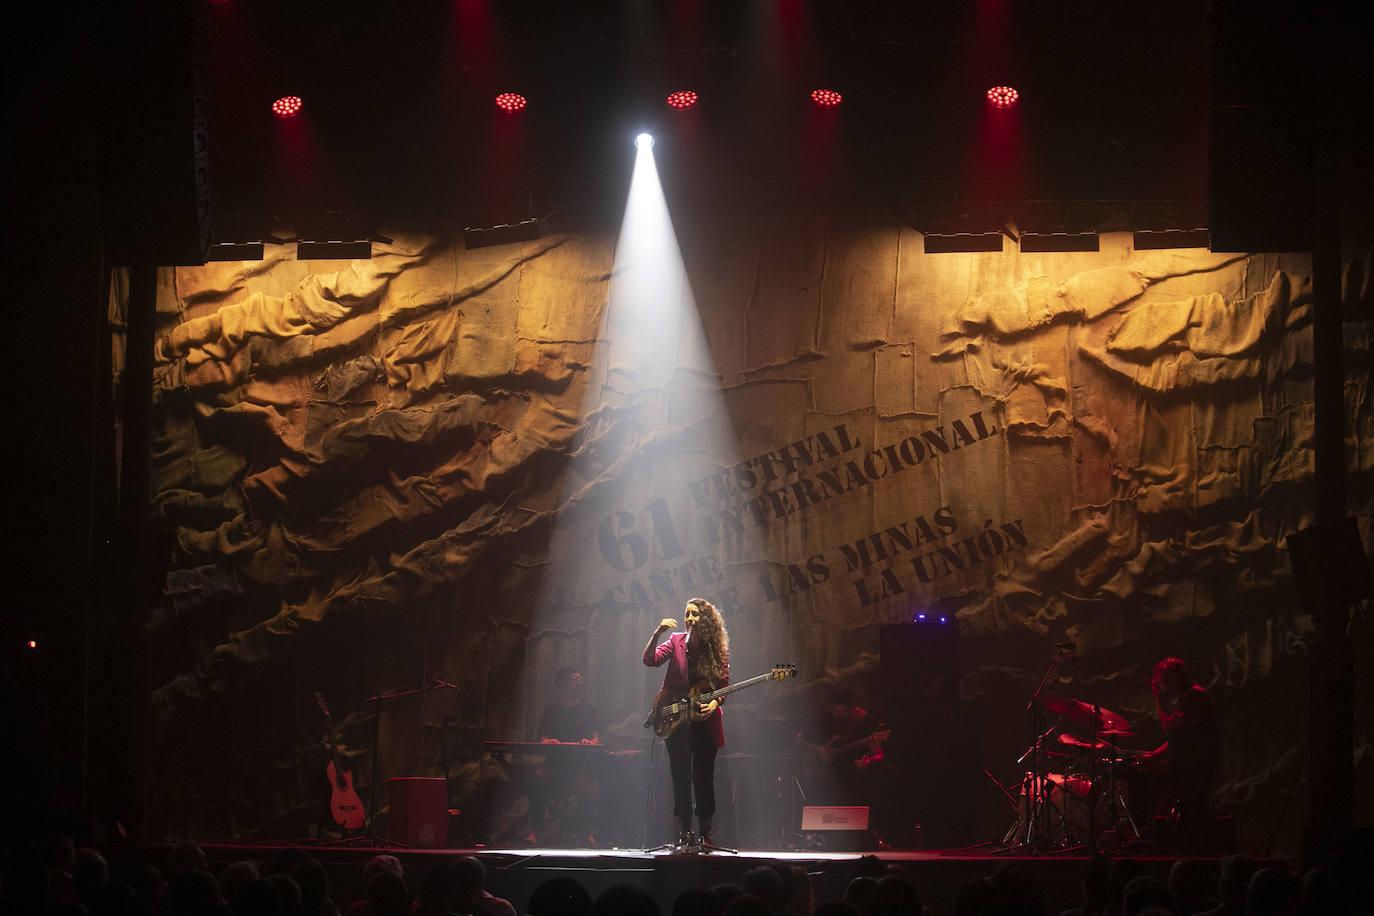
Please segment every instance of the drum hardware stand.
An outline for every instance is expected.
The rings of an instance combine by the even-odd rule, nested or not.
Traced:
[[[1090,789],[1084,799],[1088,807],[1088,825],[1081,845],[1063,851],[1072,852],[1086,850],[1091,857],[1100,851],[1098,815],[1098,804],[1102,799],[1102,793],[1106,791],[1107,823],[1113,831],[1123,814],[1135,840],[1140,840],[1140,833],[1121,794],[1116,778],[1116,765],[1121,755],[1115,740],[1121,732],[1114,730],[1100,731],[1100,725],[1107,720],[1095,699],[1091,705],[1092,716],[1089,727],[1089,745],[1095,753],[1088,768]],[[1105,761],[1107,770],[1104,778],[1101,767]],[[1110,752],[1105,758],[1101,755],[1104,750]]]
[[[1132,839],[1136,841],[1141,840],[1141,834],[1121,793],[1116,777],[1116,770],[1119,757],[1118,749],[1112,741],[1109,748],[1113,751],[1107,761],[1106,789],[1107,793],[1107,813],[1109,828],[1115,833],[1116,826],[1123,817],[1130,830]],[[1097,836],[1094,822],[1090,821],[1090,829],[1094,844]],[[1089,810],[1095,816],[1096,804]]]
[[[1101,760],[1102,743],[1099,734],[1099,724],[1102,720],[1101,706],[1094,698],[1091,704],[1091,716],[1088,733],[1088,745],[1094,753],[1085,769],[1089,777],[1087,794],[1080,800],[1087,805],[1087,826],[1082,836],[1074,836],[1073,839],[1081,840],[1078,845],[1064,848],[1057,854],[1071,854],[1085,851],[1089,857],[1097,855],[1099,851],[1097,813],[1097,803],[1102,793],[1093,789],[1099,785],[1098,765]],[[1114,781],[1109,780],[1110,790],[1115,793]],[[1080,755],[1080,760],[1088,755]],[[1114,751],[1114,745],[1108,745]],[[1069,832],[1066,828],[1066,837]]]
[[[1107,816],[1109,828],[1115,833],[1115,828],[1123,813],[1134,840],[1139,840],[1141,835],[1120,792],[1116,777],[1116,766],[1121,754],[1116,742],[1121,732],[1113,728],[1108,734],[1106,749],[1110,752],[1107,758],[1106,788],[1107,796]],[[1099,851],[1099,833],[1097,821],[1097,800],[1101,798],[1101,792],[1091,796],[1088,835],[1086,845],[1091,856]],[[1099,740],[1099,726],[1105,721],[1100,704],[1094,699],[1092,706],[1093,714],[1090,731],[1090,741],[1096,749]],[[1098,768],[1103,761],[1099,751],[1093,771],[1093,785],[1097,785],[1099,775]]]
[[[1019,817],[1002,838],[1002,851],[1023,850],[1035,855],[1045,848],[1044,836],[1049,832],[1049,827],[1056,822],[1060,830],[1067,834],[1069,825],[1066,813],[1054,799],[1050,798],[1044,786],[1048,780],[1036,776],[1033,771],[1027,771],[1021,783],[1019,801],[1015,804]],[[1051,854],[1061,854],[1063,849],[1054,849]]]
[[[1091,781],[1088,793],[1085,799],[1088,804],[1088,824],[1084,841],[1077,849],[1085,849],[1091,858],[1099,852],[1097,816],[1097,801],[1100,797],[1100,792],[1094,794],[1091,787],[1096,786],[1097,768],[1095,765],[1088,770]],[[1089,727],[1089,743],[1099,756],[1094,760],[1094,764],[1100,761],[1099,736],[1099,724],[1101,720],[1101,707],[1094,695],[1092,703],[1092,716]],[[1114,783],[1108,782],[1111,790],[1115,789]],[[1113,750],[1115,745],[1110,745]]]
[[[1000,848],[1009,848],[1013,837],[1025,828],[1022,818],[1022,805],[1017,796],[1012,794],[992,773],[985,768],[983,772],[999,791],[1017,816],[1016,820],[1003,837],[1000,844]],[[993,844],[989,843],[980,843],[968,848],[977,848]]]
[[[1014,812],[1019,812],[1019,802],[1016,796],[1011,793],[991,772],[984,768],[983,772],[999,791],[1007,801]]]
[[[1054,731],[1054,725],[1042,733],[1040,715],[1041,695],[1060,663],[1067,655],[1067,643],[1055,646],[1056,653],[1024,708],[1031,713],[1033,741],[1030,748],[1017,760],[1018,764],[1031,757],[1031,767],[1021,784],[1021,789],[1018,820],[1003,837],[1002,846],[1008,850],[1022,849],[1033,853],[1039,851],[1046,819],[1049,815],[1047,808],[1052,809],[1059,817],[1061,824],[1065,824],[1064,813],[1050,800],[1046,798],[1043,740]]]

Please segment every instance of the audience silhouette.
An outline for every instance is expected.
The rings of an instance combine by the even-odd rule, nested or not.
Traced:
[[[739,880],[680,889],[666,907],[647,889],[625,882],[593,895],[581,879],[583,868],[541,879],[529,888],[521,909],[486,888],[486,866],[478,857],[428,853],[411,861],[423,874],[416,888],[396,854],[371,856],[360,871],[362,896],[345,909],[349,916],[656,916],[976,916],[1352,916],[1374,915],[1374,886],[1360,862],[1348,859],[1312,867],[1300,876],[1290,862],[1233,855],[1221,860],[1180,859],[1171,863],[1094,856],[1084,861],[1079,878],[1080,901],[1063,900],[1064,882],[1016,861],[992,861],[988,873],[965,879],[951,896],[951,884],[933,896],[935,908],[925,901],[918,872],[872,855],[854,859],[848,876],[831,874],[818,886],[804,867],[784,861],[760,862],[739,872]],[[81,848],[68,837],[55,836],[8,849],[0,892],[0,916],[340,916],[342,910],[332,897],[328,866],[306,850],[286,848],[264,863],[247,859],[212,863],[196,844],[182,843],[170,848]],[[519,891],[505,872],[499,886]],[[816,898],[821,885],[835,895]]]

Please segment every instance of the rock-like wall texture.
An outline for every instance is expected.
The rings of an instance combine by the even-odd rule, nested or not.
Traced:
[[[1312,521],[1311,279],[1305,257],[1131,251],[1129,234],[1106,235],[1101,253],[926,255],[915,232],[886,221],[725,217],[680,231],[687,283],[664,286],[661,345],[647,374],[634,366],[639,337],[616,334],[615,235],[589,232],[470,251],[449,236],[398,233],[368,261],[219,264],[165,271],[159,305],[153,514],[177,534],[164,604],[150,615],[155,826],[169,835],[296,835],[323,821],[324,758],[311,691],[327,695],[366,801],[375,744],[379,777],[453,773],[456,806],[477,812],[480,740],[531,737],[558,664],[581,665],[613,748],[634,752],[649,746],[640,721],[657,679],[636,658],[654,624],[700,593],[726,610],[737,677],[785,660],[801,666],[796,683],[735,695],[727,721],[729,750],[769,752],[805,684],[846,679],[879,712],[878,628],[929,608],[960,626],[960,718],[972,739],[969,763],[1010,779],[1032,729],[1024,708],[1058,641],[1075,641],[1080,659],[1059,670],[1058,692],[1094,700],[1132,720],[1140,748],[1159,740],[1145,676],[1159,656],[1180,654],[1216,698],[1226,731],[1218,801],[1234,812],[1251,847],[1295,835],[1303,801],[1307,619],[1300,611],[1282,538]],[[1367,377],[1355,372],[1349,383],[1352,506],[1370,510]],[[1354,267],[1346,293],[1353,363],[1364,367],[1368,284]],[[1005,828],[1009,814],[988,782],[964,786],[982,839]],[[441,682],[457,686],[385,701],[379,721],[374,696]]]

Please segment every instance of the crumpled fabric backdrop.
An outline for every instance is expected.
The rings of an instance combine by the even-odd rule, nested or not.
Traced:
[[[616,371],[607,322],[616,238],[596,229],[470,251],[449,234],[391,231],[369,261],[295,262],[270,246],[266,261],[163,270],[159,289],[152,517],[177,535],[163,603],[147,613],[155,687],[150,697],[155,831],[171,836],[297,836],[323,822],[324,757],[312,690],[327,695],[346,757],[366,795],[375,743],[379,777],[452,773],[455,805],[477,811],[480,740],[531,737],[559,664],[581,665],[613,748],[644,749],[643,714],[657,681],[636,659],[654,624],[700,593],[728,614],[737,679],[784,660],[799,665],[797,682],[735,695],[727,723],[727,750],[759,748],[782,709],[810,682],[846,681],[878,709],[878,627],[927,609],[955,617],[961,633],[960,707],[975,736],[977,765],[1013,780],[1031,728],[1024,707],[1058,640],[1077,643],[1079,659],[1059,670],[1058,693],[1091,698],[1136,723],[1141,748],[1158,739],[1146,677],[1158,657],[1179,654],[1216,698],[1226,733],[1218,802],[1232,811],[1250,848],[1293,848],[1304,804],[1308,619],[1301,611],[1282,538],[1312,522],[1311,278],[1307,257],[1130,250],[1130,233],[1106,234],[1097,253],[924,255],[918,234],[884,219],[732,217],[679,226],[683,257],[710,358],[682,345],[668,385],[642,389]],[[1350,500],[1367,539],[1371,499],[1368,282],[1357,259],[1346,265]],[[968,807],[986,840],[1010,817],[991,785],[971,783]],[[384,702],[380,720],[369,697],[441,681],[454,686]],[[1368,732],[1357,730],[1360,773],[1367,772]]]

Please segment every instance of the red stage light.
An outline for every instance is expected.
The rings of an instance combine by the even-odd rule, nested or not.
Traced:
[[[301,110],[303,103],[299,97],[293,96],[285,96],[276,100],[271,107],[273,113],[282,118],[289,118],[294,116]]]
[[[1017,90],[1009,86],[994,86],[987,91],[986,95],[989,101],[994,107],[1003,108],[1011,108],[1017,103],[1019,96]]]
[[[669,94],[666,99],[666,103],[672,108],[679,110],[684,110],[695,106],[698,100],[698,95],[694,91],[688,90],[679,90]]]
[[[823,108],[834,108],[839,106],[843,100],[842,96],[839,92],[829,89],[816,89],[811,94],[811,98],[816,105]]]
[[[497,107],[506,112],[511,113],[518,112],[526,107],[527,101],[524,97],[518,94],[510,92],[503,92],[495,97],[495,103]]]

